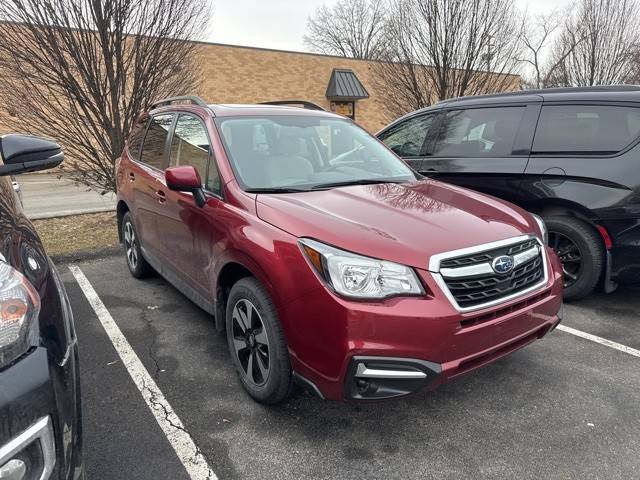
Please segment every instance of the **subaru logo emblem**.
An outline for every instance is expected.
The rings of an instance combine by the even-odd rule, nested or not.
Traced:
[[[499,274],[505,274],[510,272],[514,267],[514,261],[513,257],[504,255],[506,256],[500,256],[495,258],[492,262],[492,267],[495,272]]]

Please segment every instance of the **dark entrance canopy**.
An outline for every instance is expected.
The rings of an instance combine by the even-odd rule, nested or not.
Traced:
[[[369,94],[353,71],[349,69],[334,69],[330,78],[326,93],[326,98],[331,101],[354,101],[369,98]]]

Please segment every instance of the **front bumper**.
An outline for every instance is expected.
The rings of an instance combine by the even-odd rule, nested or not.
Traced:
[[[561,269],[556,257],[550,254],[547,259],[549,272],[547,283],[535,291],[493,307],[471,312],[462,313],[456,310],[428,272],[417,271],[431,294],[423,298],[393,298],[381,303],[354,302],[337,297],[326,289],[317,290],[288,305],[286,322],[297,324],[287,334],[291,348],[292,363],[297,376],[302,377],[328,399],[378,399],[402,396],[426,388],[433,388],[449,380],[501,358],[545,335],[557,325],[561,317],[562,287]]]
[[[61,427],[74,424],[73,420],[65,418],[64,408],[59,407],[54,386],[56,370],[62,368],[55,364],[50,365],[46,348],[38,347],[11,366],[0,372],[0,478],[12,471],[26,471],[25,480],[71,480],[79,477],[82,473],[81,464],[78,464],[79,453],[70,447],[79,444],[72,438],[80,433],[68,430],[64,436]]]

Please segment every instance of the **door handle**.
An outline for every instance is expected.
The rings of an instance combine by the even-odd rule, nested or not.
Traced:
[[[159,203],[163,203],[166,202],[166,196],[165,192],[161,190],[158,190],[155,192],[158,199]]]
[[[135,174],[132,172],[130,172],[128,176],[129,177],[129,181],[132,182],[135,180]]]
[[[437,173],[437,170],[433,168],[429,168],[425,171],[432,173]]]

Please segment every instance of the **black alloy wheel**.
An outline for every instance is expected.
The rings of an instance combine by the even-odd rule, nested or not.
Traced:
[[[241,384],[253,399],[263,404],[277,404],[289,395],[292,385],[292,375],[287,342],[279,319],[277,310],[265,287],[255,277],[245,277],[236,282],[230,290],[226,304],[226,332],[230,353]]]
[[[548,229],[549,245],[556,253],[561,261],[564,278],[564,299],[569,300],[575,300],[586,297],[595,289],[603,274],[606,254],[603,241],[596,229],[590,224],[583,220],[572,216],[545,216],[544,219]]]
[[[558,232],[549,232],[549,244],[558,256],[561,262],[564,276],[564,285],[565,289],[573,285],[578,279],[581,273],[582,267],[582,254],[578,246],[569,237]]]
[[[232,319],[233,343],[236,356],[242,368],[245,380],[257,387],[264,385],[269,378],[270,362],[269,354],[270,352],[268,335],[259,312],[253,304],[248,299],[239,299],[233,308]]]

